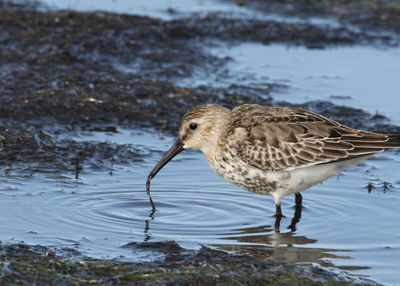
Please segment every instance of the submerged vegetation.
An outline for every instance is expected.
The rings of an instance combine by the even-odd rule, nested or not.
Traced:
[[[127,285],[291,285],[298,286],[351,285],[357,281],[344,276],[336,275],[317,267],[284,264],[259,260],[247,257],[233,256],[221,251],[217,251],[204,247],[198,251],[188,251],[181,248],[173,242],[163,243],[143,243],[135,246],[164,250],[165,261],[142,263],[135,263],[96,259],[80,257],[74,250],[63,249],[64,255],[75,256],[72,260],[58,255],[49,249],[39,246],[30,247],[23,245],[0,245],[0,285]],[[355,284],[377,285],[369,280],[360,280]]]

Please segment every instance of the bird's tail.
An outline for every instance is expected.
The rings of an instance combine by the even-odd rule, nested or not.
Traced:
[[[389,146],[389,148],[393,148],[400,147],[400,134],[390,134],[392,135],[388,135],[388,139],[389,139],[387,142]]]

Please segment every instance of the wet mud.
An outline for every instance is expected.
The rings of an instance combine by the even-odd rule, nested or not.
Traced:
[[[271,92],[284,87],[271,84],[265,89],[234,85],[226,89],[215,89],[204,86],[198,87],[182,87],[173,83],[178,79],[188,77],[197,72],[216,72],[230,59],[217,57],[208,53],[205,47],[215,41],[256,41],[265,43],[280,42],[292,45],[321,46],[361,43],[372,43],[384,41],[386,37],[372,36],[367,33],[310,24],[294,24],[271,21],[231,19],[215,14],[168,21],[139,16],[104,13],[81,13],[70,11],[51,12],[41,11],[29,6],[16,5],[3,2],[0,14],[0,137],[2,148],[21,148],[46,150],[54,157],[65,157],[65,153],[58,154],[53,146],[59,146],[72,157],[77,153],[73,142],[60,142],[55,132],[43,132],[43,126],[57,125],[58,130],[88,128],[93,124],[108,124],[135,127],[151,127],[163,131],[175,132],[181,115],[188,109],[201,103],[214,102],[231,107],[244,103],[279,104],[272,101]],[[366,128],[362,123],[375,116],[348,107],[334,106],[334,117],[354,127]],[[332,115],[332,103],[314,102],[303,105],[327,115]],[[385,131],[394,132],[393,126],[385,124]],[[386,118],[376,118],[376,125],[384,122]],[[367,128],[382,130],[381,126],[374,125]],[[86,146],[79,149],[88,154]],[[7,159],[7,153],[3,153],[3,159]]]
[[[116,144],[105,142],[79,142],[65,138],[64,133],[84,130],[96,132],[118,132],[120,127],[151,128],[158,132],[175,134],[182,114],[195,105],[212,102],[231,107],[245,103],[253,103],[304,107],[326,115],[353,127],[391,133],[400,133],[400,127],[391,124],[388,118],[378,114],[371,114],[356,108],[336,105],[330,102],[314,101],[299,105],[273,100],[273,91],[285,89],[285,86],[271,83],[264,88],[254,88],[250,86],[232,85],[228,88],[212,88],[205,86],[180,86],[177,82],[183,78],[189,78],[197,73],[220,72],[231,59],[218,57],[208,52],[206,48],[222,41],[234,44],[240,42],[283,43],[289,45],[301,45],[311,48],[323,48],[340,45],[365,44],[398,44],[398,36],[353,29],[345,25],[337,27],[307,23],[296,24],[269,20],[237,19],[218,14],[200,15],[168,21],[142,16],[114,14],[102,12],[82,13],[71,11],[45,11],[38,9],[41,5],[17,5],[7,1],[0,1],[0,163],[3,172],[8,172],[13,165],[36,166],[39,161],[42,169],[73,172],[78,177],[82,169],[108,168],[114,163],[143,162],[152,151],[137,144]],[[179,278],[180,284],[249,283],[280,285],[281,281],[288,281],[285,285],[346,285],[352,281],[338,281],[338,277],[317,268],[278,264],[230,255],[205,248],[196,253],[167,245],[157,246],[165,254],[165,261],[148,264],[132,264],[112,261],[90,260],[71,262],[49,254],[49,250],[41,247],[38,251],[22,245],[1,245],[0,280],[3,286],[18,281],[22,283],[110,283],[139,285],[149,283],[169,283]],[[339,19],[352,23],[398,33],[400,25],[398,21],[398,6],[378,7],[356,15],[354,8],[343,11],[333,6],[316,6],[317,11],[309,11],[295,1],[284,1],[296,11],[303,11],[307,15],[339,15]],[[241,5],[246,5],[252,1],[236,1]],[[131,244],[133,248],[147,246]],[[34,269],[38,272],[25,272]]]
[[[204,247],[197,251],[185,250],[174,242],[164,242],[152,243],[148,242],[124,247],[144,248],[162,252],[165,258],[159,261],[137,264],[139,263],[122,262],[81,257],[75,250],[63,249],[61,256],[55,251],[41,246],[9,245],[0,245],[0,284],[5,285],[27,284],[45,285],[167,285],[308,285],[379,285],[365,279],[357,280],[343,275],[339,276],[326,271],[321,268],[309,265],[284,264],[242,256],[236,256]]]
[[[307,18],[308,17],[318,17],[322,18],[329,17],[344,25],[350,24],[363,29],[371,29],[378,31],[400,33],[400,2],[397,0],[388,0],[382,1],[376,0],[360,1],[328,0],[330,1],[312,0],[303,0],[299,1],[293,0],[278,1],[248,0],[227,0],[227,2],[235,3],[236,5],[249,7],[283,15]]]

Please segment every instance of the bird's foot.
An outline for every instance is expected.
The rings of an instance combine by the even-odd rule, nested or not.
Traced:
[[[273,217],[278,218],[282,218],[287,217],[281,213],[275,213],[273,216]]]

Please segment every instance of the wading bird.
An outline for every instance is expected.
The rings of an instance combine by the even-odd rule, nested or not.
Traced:
[[[181,120],[178,139],[151,171],[148,177],[146,185],[151,204],[155,210],[150,194],[150,181],[157,174],[159,170],[184,149],[195,149],[203,152],[210,166],[215,172],[226,180],[251,192],[273,196],[276,208],[275,217],[282,217],[281,202],[282,197],[294,193],[296,197],[296,207],[301,209],[302,197],[300,192],[333,176],[338,174],[342,168],[355,166],[374,154],[390,148],[400,147],[400,134],[380,134],[351,128],[316,113],[299,108],[277,107],[270,107],[253,104],[245,104],[237,107],[232,110],[216,104],[207,104],[195,107],[186,113]]]

